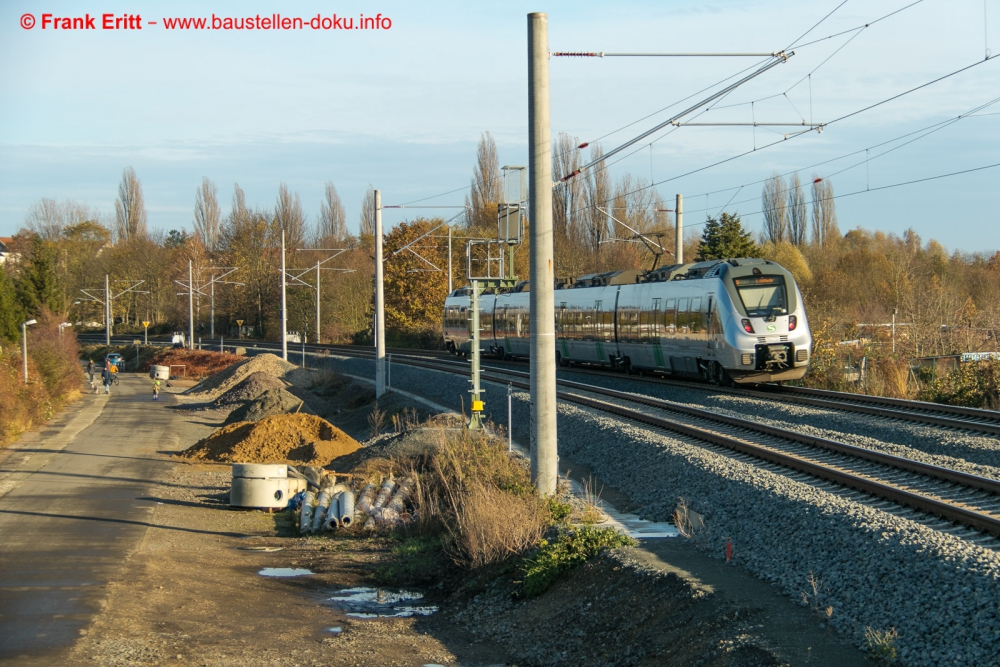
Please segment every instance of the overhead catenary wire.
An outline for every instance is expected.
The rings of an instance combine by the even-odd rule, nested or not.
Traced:
[[[620,193],[619,196],[626,196],[639,193],[652,188],[725,164],[754,153],[794,139],[808,131],[795,133],[783,138],[761,146],[731,156],[704,166],[637,188],[626,193]],[[988,62],[994,60],[998,57],[994,55],[986,59],[978,61],[880,101],[844,115],[825,123],[826,126],[842,121],[890,102]],[[594,203],[602,206],[612,199]],[[582,209],[575,209],[570,215],[577,212]]]

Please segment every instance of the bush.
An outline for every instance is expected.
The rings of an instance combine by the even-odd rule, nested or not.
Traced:
[[[55,411],[80,394],[82,375],[75,336],[68,328],[60,336],[57,319],[46,311],[37,317],[38,323],[28,330],[28,385],[23,382],[23,363],[18,344],[0,343],[0,445],[8,443],[25,431],[37,426],[53,416]]]
[[[635,540],[613,528],[599,528],[592,526],[579,526],[581,527],[560,530],[554,541],[543,540],[536,554],[525,562],[523,569],[523,592],[526,597],[535,597],[545,592],[563,572],[578,566],[596,555],[605,548],[616,548],[638,544]]]
[[[963,363],[946,375],[940,376],[930,381],[918,395],[921,400],[944,404],[996,410],[1000,407],[1000,360],[987,360],[977,362]]]

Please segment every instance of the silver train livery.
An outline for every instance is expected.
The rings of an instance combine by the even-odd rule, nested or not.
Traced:
[[[808,368],[812,340],[800,292],[791,274],[776,263],[761,259],[729,259],[662,267],[648,272],[633,270],[587,275],[573,281],[557,279],[554,295],[557,360],[560,365],[575,363],[602,365],[631,372],[642,371],[705,379],[719,384],[777,382],[802,378]],[[530,346],[529,313],[530,285],[526,280],[510,290],[487,291],[479,296],[481,351],[500,357],[528,357]],[[454,290],[445,300],[443,332],[446,348],[461,355],[471,350],[470,286]]]

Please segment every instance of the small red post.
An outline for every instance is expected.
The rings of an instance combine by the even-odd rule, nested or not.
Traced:
[[[726,546],[726,562],[731,562],[733,553],[733,546],[731,541],[727,541]]]

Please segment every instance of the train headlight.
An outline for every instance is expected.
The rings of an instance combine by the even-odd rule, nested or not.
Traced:
[[[794,331],[797,326],[797,317],[793,315],[790,315],[788,321],[788,331]]]
[[[752,334],[755,332],[749,319],[744,318],[742,321],[742,326],[745,332]]]

